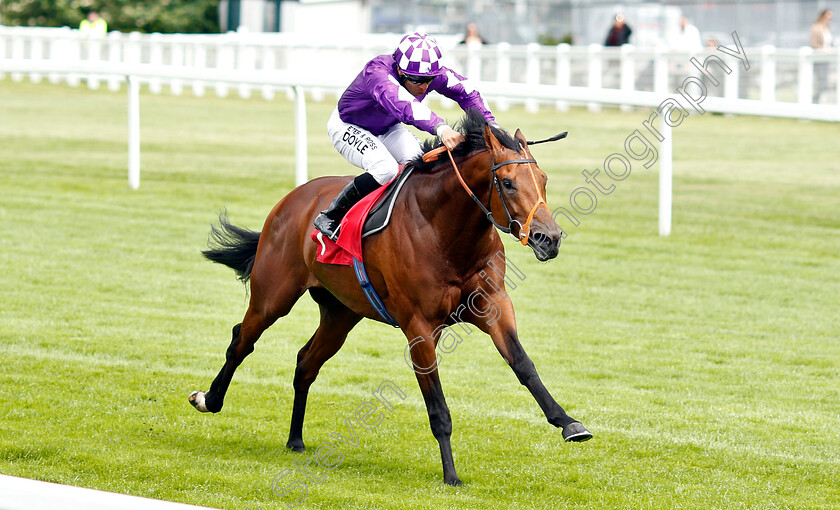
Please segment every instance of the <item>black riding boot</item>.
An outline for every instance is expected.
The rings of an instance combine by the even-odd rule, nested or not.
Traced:
[[[337,241],[340,222],[349,209],[367,195],[379,187],[379,183],[368,172],[358,176],[345,187],[332,202],[326,210],[322,211],[316,218],[313,225],[323,234],[333,241]]]

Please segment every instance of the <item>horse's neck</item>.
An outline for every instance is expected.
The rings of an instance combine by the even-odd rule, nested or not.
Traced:
[[[435,243],[442,252],[451,255],[447,258],[465,260],[482,247],[492,245],[493,226],[487,220],[481,209],[473,200],[461,184],[447,156],[443,163],[444,167],[416,181],[417,187],[415,194],[418,206],[423,217],[434,226]],[[490,154],[483,151],[470,155],[462,160],[456,162],[466,183],[479,200],[486,205],[491,192],[490,175]]]

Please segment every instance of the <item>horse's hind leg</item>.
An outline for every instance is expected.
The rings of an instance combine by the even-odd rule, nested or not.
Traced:
[[[226,392],[236,369],[254,349],[254,345],[264,331],[279,318],[287,315],[303,292],[294,280],[289,279],[283,282],[270,282],[277,286],[260,285],[252,278],[252,294],[249,307],[242,322],[233,328],[232,340],[226,352],[226,361],[207,392],[195,391],[189,397],[190,403],[198,410],[204,412],[217,412],[221,410]]]
[[[289,436],[287,447],[295,451],[304,451],[302,432],[306,405],[309,388],[315,380],[323,364],[339,351],[343,345],[350,330],[361,320],[361,316],[352,311],[337,300],[329,291],[319,288],[311,288],[310,293],[315,301],[319,304],[321,316],[320,325],[310,340],[299,350],[293,385],[295,393]]]

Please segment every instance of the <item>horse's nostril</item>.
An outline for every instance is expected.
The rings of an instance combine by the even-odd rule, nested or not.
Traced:
[[[549,236],[546,235],[542,233],[536,233],[532,236],[533,238],[535,243],[540,244],[550,244],[551,241]]]
[[[559,249],[559,238],[555,238],[545,233],[539,232],[533,232],[531,236],[529,244],[535,252],[538,259],[543,261],[551,259],[557,256]]]

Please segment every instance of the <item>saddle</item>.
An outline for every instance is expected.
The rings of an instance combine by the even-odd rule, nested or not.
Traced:
[[[414,168],[412,164],[407,164],[394,180],[388,184],[386,189],[380,197],[374,204],[364,223],[362,230],[362,238],[373,235],[383,230],[389,223],[396,199]]]
[[[353,258],[362,260],[361,240],[365,237],[370,236],[382,231],[389,224],[396,199],[413,170],[413,165],[407,164],[400,172],[397,177],[387,185],[373,192],[351,208],[342,220],[338,241],[334,242],[323,236],[317,229],[313,229],[310,236],[318,245],[317,260],[323,263],[345,265],[353,265]]]

